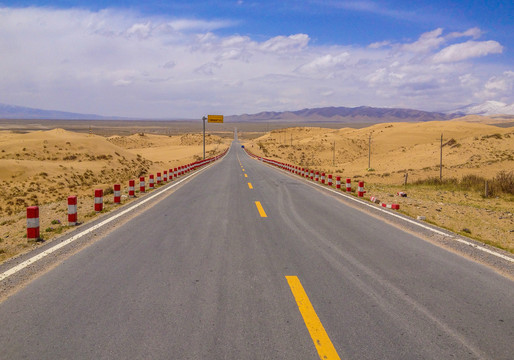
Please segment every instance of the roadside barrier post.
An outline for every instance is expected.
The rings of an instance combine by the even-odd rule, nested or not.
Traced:
[[[346,190],[347,192],[351,192],[351,180],[352,179],[348,178],[346,180]]]
[[[174,178],[177,178],[178,174],[178,169],[176,168],[174,168]]]
[[[314,180],[314,170],[311,170],[310,175],[310,179],[313,180]]]
[[[68,205],[68,225],[71,226],[75,226],[77,223],[77,196],[69,196],[67,201]]]
[[[145,192],[145,177],[143,176],[144,177],[140,177],[140,192],[143,193]]]
[[[333,185],[333,178],[331,174],[329,174],[328,177],[328,186],[332,187]]]
[[[157,172],[157,185],[161,184],[161,173],[159,172]]]
[[[154,176],[155,175],[151,174],[149,176],[149,188],[151,191],[154,187]]]
[[[324,184],[325,184],[325,173],[323,173],[325,172],[321,173],[321,183]]]
[[[167,183],[168,179],[167,170],[164,170],[163,177],[163,183]]]
[[[340,189],[341,187],[341,178],[342,177],[338,176],[336,178],[336,189]]]
[[[135,180],[129,180],[129,189],[128,187],[129,197],[131,197],[131,198],[135,197]]]
[[[359,181],[358,184],[358,197],[363,197],[365,192],[364,189],[364,181]]]
[[[95,189],[94,207],[94,211],[99,212],[103,210],[103,190],[101,189]]]
[[[172,181],[173,177],[173,169],[169,169],[168,172],[169,175],[168,180],[171,181]]]
[[[319,181],[319,177],[320,177],[319,171],[318,170],[315,174],[315,181],[318,182]]]
[[[29,241],[32,240],[38,240],[40,236],[39,213],[39,207],[37,206],[30,206],[32,207],[27,207],[27,238]]]
[[[116,204],[120,204],[121,200],[121,185],[119,184],[115,184],[114,187],[114,201],[112,201]]]

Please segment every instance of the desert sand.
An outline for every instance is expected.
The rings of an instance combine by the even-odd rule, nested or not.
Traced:
[[[48,131],[36,131],[23,134],[14,133],[10,131],[0,131],[0,261],[6,259],[37,245],[29,242],[24,238],[26,222],[25,207],[36,205],[40,206],[41,235],[47,240],[67,229],[62,227],[67,224],[67,209],[66,200],[69,195],[77,195],[79,200],[79,222],[95,216],[92,199],[94,188],[100,188],[109,193],[115,183],[121,184],[126,196],[128,180],[135,179],[138,184],[139,176],[146,176],[195,161],[203,158],[203,138],[201,134],[190,134],[170,136],[145,134],[106,137],[55,129]],[[206,157],[219,154],[227,148],[230,141],[214,135],[207,135],[206,140]],[[107,210],[113,206],[112,200],[107,194],[104,198]],[[124,201],[128,201],[125,195]]]
[[[416,181],[439,176],[441,134],[443,134],[443,179],[452,178],[460,179],[467,175],[476,175],[490,180],[501,171],[514,172],[514,128],[503,128],[472,121],[446,121],[442,122],[380,124],[360,129],[341,128],[335,129],[297,127],[273,131],[245,143],[248,149],[258,155],[346,178],[351,178],[353,182],[364,179],[368,196],[375,196],[387,203],[395,202],[401,205],[400,211],[414,217],[425,216],[427,221],[504,249],[514,252],[514,195],[499,193],[484,199],[482,191],[457,191],[451,187],[415,186],[411,184]],[[409,193],[407,198],[395,196],[399,190]],[[371,134],[371,160],[368,145]],[[408,184],[404,185],[406,172]]]

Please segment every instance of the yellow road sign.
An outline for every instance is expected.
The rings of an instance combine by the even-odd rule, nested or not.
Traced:
[[[211,123],[223,123],[223,115],[208,115],[208,122]]]

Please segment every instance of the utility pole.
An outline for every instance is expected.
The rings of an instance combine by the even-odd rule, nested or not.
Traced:
[[[440,182],[442,182],[442,167],[443,149],[443,134],[441,134],[440,143]]]
[[[333,166],[335,166],[335,140],[333,143]]]
[[[207,119],[206,115],[205,117],[204,115],[202,119],[203,121],[203,160],[205,160],[205,122]]]
[[[371,169],[370,161],[371,157],[371,132],[369,135],[369,147],[368,162],[368,170]]]

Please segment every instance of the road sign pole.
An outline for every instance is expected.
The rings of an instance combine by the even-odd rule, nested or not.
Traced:
[[[204,115],[202,119],[203,121],[203,160],[205,160],[205,122],[207,118]]]

